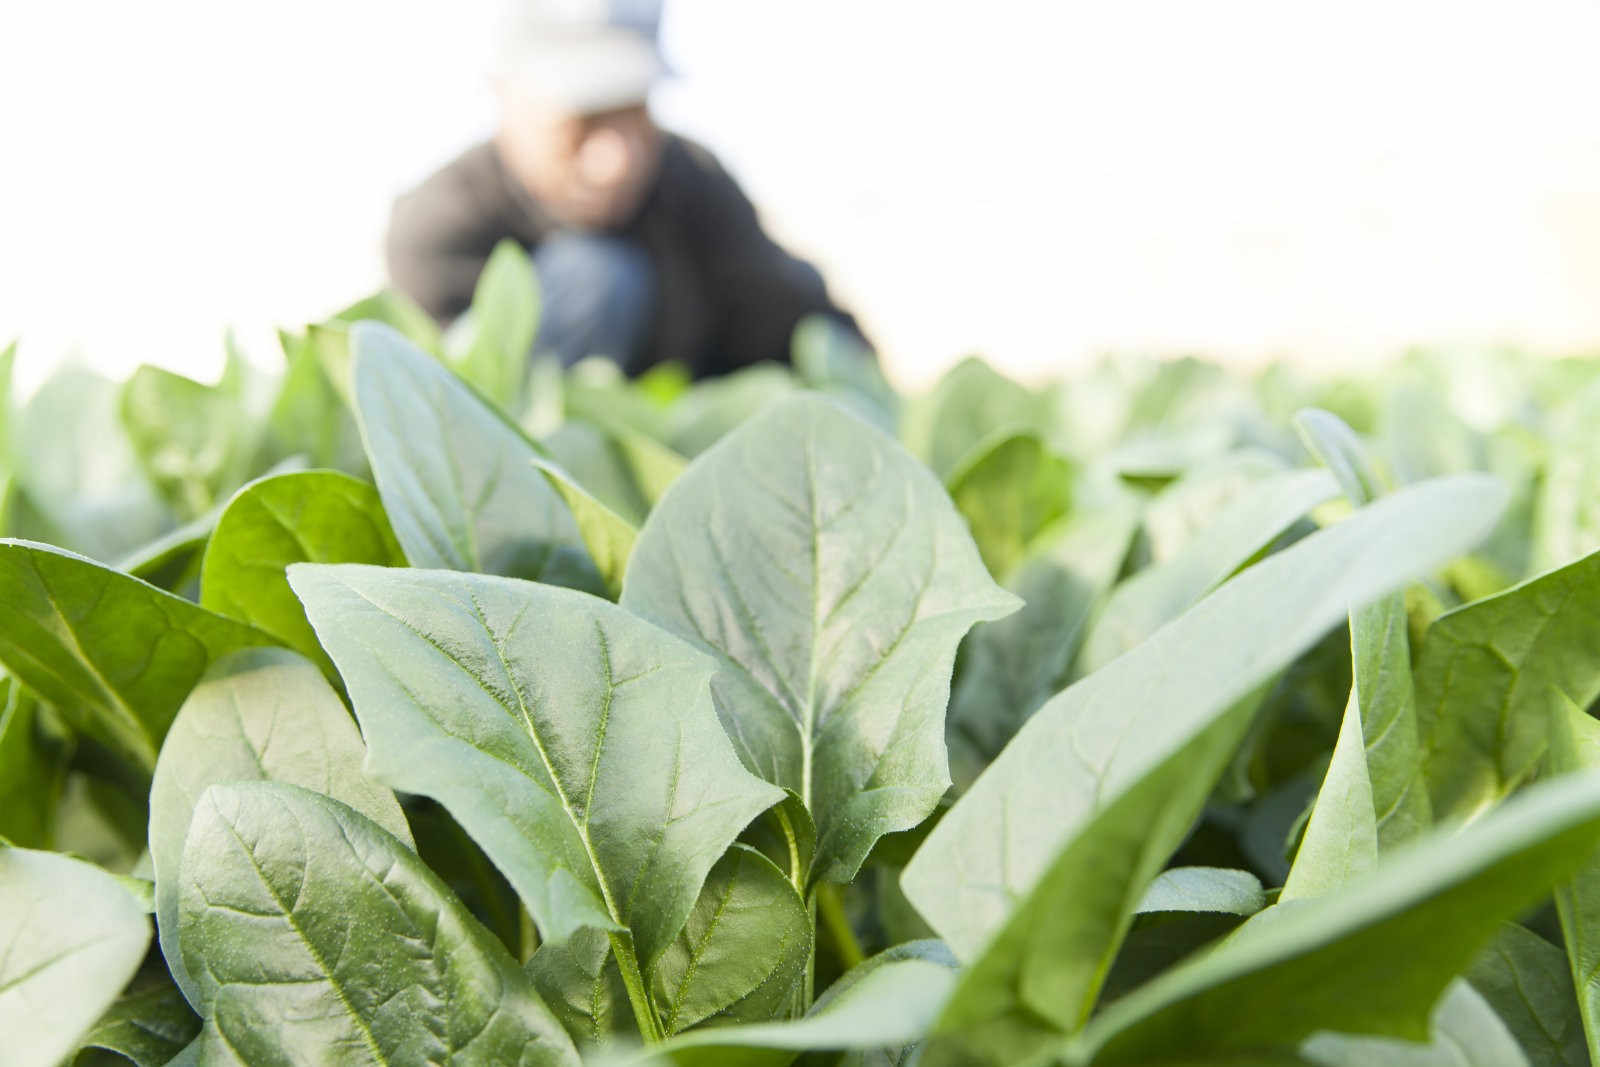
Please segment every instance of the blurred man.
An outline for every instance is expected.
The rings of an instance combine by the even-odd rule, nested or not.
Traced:
[[[543,298],[535,352],[554,354],[567,364],[593,354],[610,356],[632,375],[666,359],[682,362],[699,378],[763,360],[786,361],[793,327],[807,313],[828,313],[855,327],[831,302],[817,270],[784,252],[763,232],[750,201],[705,148],[658,128],[645,106],[649,89],[665,70],[656,46],[660,3],[649,0],[526,0],[507,11],[493,83],[500,103],[499,131],[491,141],[477,145],[395,203],[386,252],[391,281],[444,323],[466,310],[487,257],[498,240],[511,236],[531,251]]]

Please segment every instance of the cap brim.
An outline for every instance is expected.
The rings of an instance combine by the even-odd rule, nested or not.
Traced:
[[[527,44],[505,58],[500,75],[518,91],[575,111],[588,112],[609,110],[644,102],[653,86],[670,72],[654,43],[629,32],[614,32],[577,35]]]

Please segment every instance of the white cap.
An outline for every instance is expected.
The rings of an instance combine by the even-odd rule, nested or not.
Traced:
[[[604,111],[643,102],[654,84],[668,72],[656,42],[660,16],[660,0],[515,0],[504,4],[497,32],[495,75],[520,92],[581,113]]]

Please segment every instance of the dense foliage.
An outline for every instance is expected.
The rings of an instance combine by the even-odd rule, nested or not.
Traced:
[[[1198,361],[1112,360],[1050,388],[1027,389],[967,360],[922,396],[899,398],[849,339],[815,321],[796,334],[795,362],[693,386],[669,367],[628,383],[597,361],[567,371],[523,360],[538,318],[527,260],[506,248],[491,260],[469,323],[442,337],[414,307],[385,294],[284,340],[286,372],[268,380],[235,357],[216,386],[145,367],[124,384],[65,370],[19,407],[0,393],[0,909],[0,1063],[271,1064],[1228,1064],[1586,1064],[1600,1045],[1600,533],[1600,362],[1526,362],[1508,354],[1414,355],[1365,381],[1229,372]]]

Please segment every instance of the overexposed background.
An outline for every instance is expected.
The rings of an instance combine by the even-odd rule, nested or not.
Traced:
[[[1594,0],[1524,0],[1518,5],[1400,0],[1073,3],[1053,0],[670,0],[663,42],[682,76],[654,101],[664,122],[708,142],[743,180],[776,234],[819,264],[883,349],[891,373],[905,385],[922,384],[959,356],[977,350],[1020,377],[1042,377],[1109,348],[1204,353],[1249,362],[1283,354],[1313,362],[1375,359],[1412,342],[1511,343],[1554,352],[1600,347],[1600,10]],[[491,4],[429,0],[145,0],[0,4],[0,339],[21,336],[24,389],[70,353],[120,376],[144,360],[206,378],[220,367],[222,330],[232,325],[252,359],[275,365],[274,325],[312,322],[382,282],[380,240],[390,199],[492,127],[493,109],[482,74]]]

